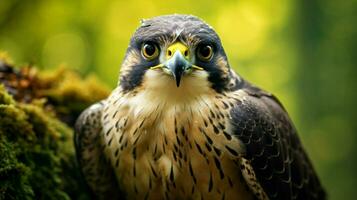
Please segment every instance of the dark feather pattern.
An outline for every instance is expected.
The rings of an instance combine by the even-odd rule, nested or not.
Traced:
[[[194,52],[198,45],[209,44],[214,48],[215,53],[212,59],[208,62],[201,61],[197,58],[194,64],[200,66],[209,73],[208,81],[210,81],[213,89],[219,93],[226,89],[230,76],[227,69],[229,68],[225,53],[223,47],[219,38],[215,31],[207,24],[198,18],[190,15],[165,15],[146,20],[143,20],[141,25],[135,32],[131,40],[124,60],[131,59],[135,60],[135,63],[125,63],[121,68],[120,84],[124,91],[125,92],[131,91],[141,85],[145,72],[151,67],[159,64],[157,59],[149,62],[142,58],[140,51],[143,44],[149,42],[157,44],[160,50],[167,48],[167,46],[177,41],[183,42],[185,44]],[[219,59],[224,60],[225,66],[217,66],[216,60],[217,62]]]
[[[87,182],[99,197],[115,199],[120,195],[118,183],[128,197],[149,197],[140,191],[151,191],[153,186],[152,178],[168,177],[168,182],[161,182],[155,186],[163,188],[163,193],[157,193],[158,197],[174,197],[176,188],[186,186],[186,179],[182,182],[177,182],[176,177],[186,174],[174,168],[175,162],[181,169],[186,163],[189,176],[193,181],[192,191],[181,196],[187,198],[198,192],[202,199],[204,194],[199,191],[197,186],[207,184],[207,195],[217,192],[223,198],[231,198],[241,194],[243,199],[249,198],[286,200],[287,199],[325,199],[326,195],[311,163],[301,144],[296,131],[287,113],[277,98],[245,81],[230,68],[219,37],[211,27],[197,17],[186,15],[166,15],[144,20],[131,39],[124,62],[121,68],[120,84],[107,100],[86,110],[78,120],[76,128],[76,139],[77,155]],[[204,102],[196,102],[207,105],[207,117],[201,113],[190,113],[203,121],[199,128],[204,137],[203,141],[192,139],[193,132],[188,127],[199,124],[200,120],[187,126],[186,119],[174,120],[174,129],[169,118],[158,117],[170,111],[166,108],[157,105],[173,103],[177,116],[181,111],[176,109],[176,99],[171,103],[165,95],[153,102],[153,96],[142,96],[143,101],[133,98],[148,88],[142,87],[154,80],[143,76],[149,72],[149,68],[160,64],[159,59],[148,61],[142,57],[141,48],[145,42],[152,42],[158,45],[160,50],[177,41],[183,42],[194,52],[199,44],[210,44],[214,50],[214,54],[210,60],[193,60],[194,64],[202,68],[206,75],[204,79],[198,79],[194,81],[203,81],[208,92],[203,95],[214,103],[212,105]],[[207,164],[204,168],[213,165],[215,170],[210,171],[206,184],[196,171],[208,169],[197,168],[185,154],[193,149],[199,158],[204,157]],[[140,148],[150,152],[150,145],[146,147],[145,138],[152,144],[156,142],[153,152],[153,159],[149,168],[140,168]],[[250,188],[241,192],[242,186],[224,191],[216,189],[223,185],[220,181],[228,180],[230,187],[241,183]],[[160,159],[159,152],[171,159],[164,166],[170,166],[166,171],[154,165]],[[123,180],[115,179],[113,169],[122,176],[128,175],[124,169],[129,169],[133,176]],[[150,173],[148,189],[138,183]],[[227,173],[227,168],[234,172],[241,172],[239,178],[231,180],[233,173]],[[200,101],[200,94],[195,92],[202,89],[200,84],[192,94]],[[222,161],[223,155],[232,155],[229,162]],[[157,134],[156,126],[163,127],[163,133]],[[160,88],[167,89],[168,82],[162,82]],[[151,112],[146,112],[144,108],[151,108],[157,108]],[[159,89],[153,92],[159,96],[163,93]],[[186,102],[184,107],[197,106]],[[183,148],[187,141],[190,150]],[[118,162],[121,155],[125,162]],[[173,87],[172,94],[179,91]],[[128,155],[124,149],[131,148]],[[231,145],[239,142],[239,147]],[[233,126],[229,129],[228,121]],[[192,87],[197,83],[191,81]],[[187,91],[179,95],[185,96]],[[111,161],[111,167],[106,158]],[[119,137],[113,140],[114,135]],[[161,114],[151,115],[156,112]],[[155,122],[151,126],[149,122]]]
[[[250,160],[256,175],[259,182],[270,199],[284,200],[291,199],[325,199],[326,196],[312,165],[305,152],[297,135],[296,130],[293,126],[287,114],[275,97],[246,82],[241,89],[246,91],[249,96],[242,103],[237,105],[231,109],[232,123],[234,128],[233,135],[243,142],[246,148],[246,159]]]
[[[75,143],[77,158],[85,180],[93,191],[93,198],[104,199],[118,199],[123,196],[119,190],[114,174],[114,172],[109,161],[105,158],[102,146],[101,133],[102,130],[100,118],[102,113],[103,103],[99,103],[95,104],[83,112],[78,119],[75,126]]]

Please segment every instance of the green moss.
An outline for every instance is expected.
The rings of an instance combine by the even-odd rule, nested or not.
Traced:
[[[83,79],[76,73],[65,68],[59,68],[56,72],[52,73],[41,74],[39,78],[43,83],[49,87],[41,91],[42,93],[55,108],[55,109],[59,115],[68,117],[69,113],[76,115],[78,115],[87,107],[94,102],[106,98],[109,93],[109,89],[104,84],[100,83],[97,78],[93,76],[89,76]],[[74,119],[65,119],[71,124],[73,124]]]
[[[0,182],[0,199],[32,199],[35,197],[32,189],[28,182],[28,178],[30,174],[30,168],[18,161],[17,156],[17,151],[16,146],[8,141],[2,136],[0,139]]]
[[[0,104],[14,104],[15,102],[11,96],[12,95],[7,94],[9,93],[4,92],[0,92]],[[4,86],[0,84],[0,91],[5,91],[5,90]]]
[[[65,69],[60,69],[59,71],[49,74],[41,74],[36,77],[36,85],[32,85],[30,93],[31,101],[26,103],[22,103],[21,99],[14,99],[0,82],[0,199],[89,199],[88,192],[82,181],[79,168],[76,163],[75,153],[73,141],[73,129],[72,124],[82,110],[94,102],[106,97],[109,90],[101,84],[93,77],[82,80],[76,73]]]
[[[0,105],[0,176],[1,180],[0,189],[0,199],[77,199],[85,194],[84,189],[77,186],[73,187],[79,189],[75,192],[68,192],[65,190],[76,184],[76,179],[79,180],[79,171],[75,164],[74,150],[72,141],[73,131],[63,123],[54,117],[54,114],[48,114],[43,108],[36,105],[13,103]],[[6,91],[2,88],[0,91],[1,96],[7,95]],[[63,175],[68,174],[72,175],[71,177]]]

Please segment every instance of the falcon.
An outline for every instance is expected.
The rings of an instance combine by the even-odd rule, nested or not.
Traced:
[[[325,199],[325,192],[291,121],[286,111],[276,97],[246,81],[231,68],[218,35],[213,28],[195,16],[175,14],[156,17],[143,21],[132,37],[122,65],[118,85],[108,98],[87,108],[77,120],[75,139],[77,156],[85,179],[95,196],[101,199],[263,199]]]

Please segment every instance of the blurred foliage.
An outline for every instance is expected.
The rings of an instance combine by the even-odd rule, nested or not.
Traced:
[[[355,108],[356,94],[355,85],[357,41],[357,28],[355,24],[357,9],[356,0],[338,2],[333,0],[303,0],[299,1],[287,0],[268,1],[264,0],[229,0],[225,1],[183,0],[178,1],[148,0],[133,1],[85,0],[72,1],[38,0],[29,1],[11,0],[1,0],[0,5],[0,49],[8,51],[17,62],[35,64],[42,68],[54,68],[64,64],[84,74],[94,73],[113,88],[116,84],[118,71],[131,35],[137,27],[141,18],[147,18],[158,15],[176,13],[185,13],[199,16],[213,26],[220,35],[231,65],[245,78],[278,96],[285,105],[297,127],[304,144],[319,173],[331,199],[353,199],[354,187],[357,183],[357,159],[355,155],[357,151],[355,134],[357,130]]]

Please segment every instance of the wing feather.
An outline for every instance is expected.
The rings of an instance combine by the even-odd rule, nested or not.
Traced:
[[[119,199],[120,195],[114,173],[109,162],[104,155],[103,150],[104,141],[103,143],[101,120],[101,115],[103,107],[103,102],[101,102],[91,106],[83,112],[77,120],[75,128],[75,144],[78,161],[82,171],[82,173],[87,183],[98,199]]]
[[[288,115],[276,97],[245,82],[240,90],[244,90],[247,94],[242,103],[233,107],[230,112],[232,117],[233,135],[239,139],[244,143],[246,150],[244,158],[248,160],[254,171],[254,175],[262,188],[270,199],[325,199],[325,193],[320,183],[316,173],[308,157],[303,148],[296,131]],[[250,188],[255,192],[253,187],[250,184]]]

